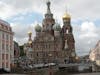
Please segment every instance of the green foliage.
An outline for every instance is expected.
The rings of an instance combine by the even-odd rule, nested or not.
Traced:
[[[24,45],[20,46],[20,56],[25,56],[24,49],[23,50],[23,46]]]

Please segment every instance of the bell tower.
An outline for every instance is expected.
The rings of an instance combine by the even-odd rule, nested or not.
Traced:
[[[70,23],[71,19],[70,15],[66,12],[62,18],[63,18],[63,30],[64,32],[62,33],[67,34],[72,34],[72,27]]]
[[[71,16],[66,12],[62,18],[63,20],[63,25],[62,30],[63,44],[63,50],[68,50],[70,55],[71,56],[75,56],[76,55],[75,52],[75,42],[74,37],[72,32],[73,30],[72,31],[71,20]]]
[[[28,33],[29,38],[28,41],[29,47],[32,47],[32,32],[30,30]]]
[[[51,5],[50,1],[47,1],[46,5],[47,3],[47,13],[45,14],[45,18],[43,20],[43,24],[42,22],[43,26],[43,30],[45,33],[45,31],[50,33],[53,34],[53,26],[55,23],[55,19],[54,21],[53,14],[51,12],[50,7],[50,3]]]

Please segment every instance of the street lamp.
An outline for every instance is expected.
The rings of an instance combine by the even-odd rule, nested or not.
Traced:
[[[51,52],[49,55],[48,53],[49,58],[50,58],[49,60],[51,63],[51,58],[50,57],[52,57],[52,56]]]
[[[69,61],[70,63],[74,63],[76,54],[74,53],[76,52],[72,51],[71,54]]]
[[[71,55],[73,57],[75,57],[75,52],[72,52]]]
[[[52,54],[48,54],[50,58],[52,55]]]

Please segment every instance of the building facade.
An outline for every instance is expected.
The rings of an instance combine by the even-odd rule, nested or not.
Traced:
[[[6,22],[2,20],[0,20],[0,68],[2,68],[8,71],[12,70],[11,69],[11,66],[13,63],[14,58],[13,60],[14,57],[14,52],[13,39],[13,33],[9,23]]]
[[[32,33],[31,32],[27,33],[29,34],[29,39],[27,44],[25,44],[24,49],[26,53],[27,57],[31,58],[34,62],[35,63],[59,63],[74,62],[75,56],[76,56],[75,49],[75,42],[74,37],[72,32],[73,30],[71,24],[71,16],[66,12],[62,18],[63,22],[63,26],[61,29],[60,24],[57,23],[53,17],[53,14],[51,13],[50,6],[51,3],[48,0],[47,5],[47,12],[44,16],[46,17],[43,20],[42,25],[41,27],[38,23],[35,28],[36,34],[35,38],[34,39],[33,41],[31,38]]]
[[[90,53],[89,57],[91,61],[95,61],[98,66],[100,66],[100,40],[99,40],[96,45],[95,48],[90,51]]]
[[[14,58],[19,58],[20,56],[20,48],[18,43],[14,41]]]

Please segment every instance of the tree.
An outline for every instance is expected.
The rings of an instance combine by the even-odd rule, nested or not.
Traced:
[[[24,49],[23,50],[23,45],[21,45],[20,48],[20,56],[25,56]]]

